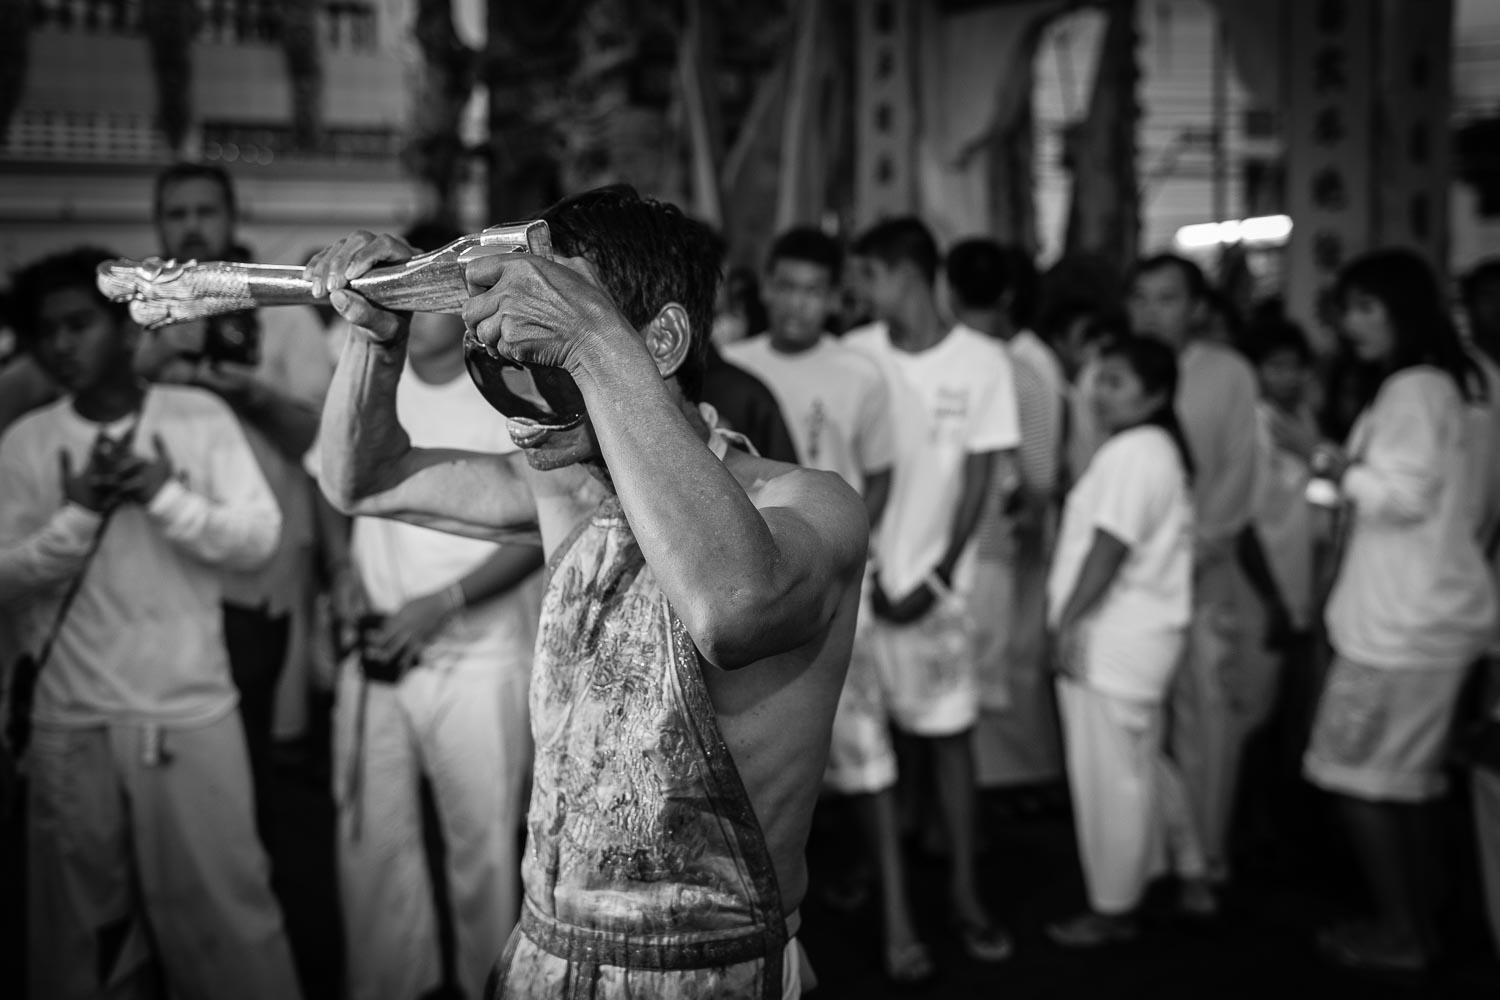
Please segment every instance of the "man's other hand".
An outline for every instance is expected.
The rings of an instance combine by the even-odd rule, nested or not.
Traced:
[[[60,453],[60,469],[64,496],[66,500],[96,513],[103,513],[118,501],[118,462],[111,451],[96,444],[90,453],[88,461],[82,469],[74,471],[72,456],[66,451]]]
[[[899,601],[893,601],[884,589],[878,576],[873,580],[872,608],[877,618],[893,624],[910,624],[922,618],[935,607],[937,598],[931,587],[924,582]]]
[[[338,313],[377,344],[395,346],[404,340],[410,324],[410,313],[396,312],[380,308],[349,288],[349,282],[380,265],[403,263],[415,255],[414,249],[397,237],[387,234],[377,236],[366,231],[358,231],[315,254],[304,268],[303,277],[312,281],[314,298],[326,297]]]
[[[466,276],[471,296],[462,313],[467,329],[494,354],[526,364],[561,368],[577,374],[589,338],[625,333],[618,342],[646,349],[609,295],[600,287],[589,264],[583,259],[558,257],[551,261],[524,253],[480,257],[466,264]]]
[[[153,435],[153,457],[133,455],[123,463],[120,471],[119,490],[121,497],[144,505],[150,504],[173,474],[174,466],[164,441],[160,435]]]
[[[376,640],[376,653],[383,661],[400,663],[403,670],[414,664],[424,648],[456,609],[444,590],[410,600],[387,619]]]

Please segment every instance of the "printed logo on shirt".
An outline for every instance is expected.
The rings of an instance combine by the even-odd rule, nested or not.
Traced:
[[[814,400],[808,417],[807,426],[805,463],[811,466],[816,466],[820,452],[820,439],[827,422],[826,410],[821,399]]]
[[[933,438],[938,441],[951,440],[955,442],[962,442],[969,413],[970,391],[965,387],[957,388],[941,387],[937,390],[933,416]]]

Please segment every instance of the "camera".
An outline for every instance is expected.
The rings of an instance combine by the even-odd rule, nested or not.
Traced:
[[[207,318],[201,355],[212,364],[229,363],[254,368],[259,362],[261,354],[261,328],[256,310],[248,309]]]
[[[403,672],[399,657],[388,659],[381,657],[377,651],[379,634],[385,622],[385,615],[371,613],[360,616],[356,624],[357,631],[356,648],[361,671],[367,681],[374,683],[393,684],[398,682]]]

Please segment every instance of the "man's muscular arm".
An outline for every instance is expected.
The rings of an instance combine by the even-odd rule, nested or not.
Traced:
[[[394,518],[452,533],[493,540],[512,531],[525,532],[536,524],[536,507],[527,484],[524,458],[450,449],[415,448],[396,417],[396,388],[404,365],[409,316],[381,310],[343,286],[378,263],[404,260],[412,251],[392,238],[357,234],[325,250],[308,265],[308,274],[332,292],[330,303],[360,331],[348,339],[330,385],[321,420],[321,465],[318,482],[331,503],[345,514]]]
[[[758,485],[756,502],[707,447],[668,394],[662,380],[649,365],[626,365],[614,351],[599,351],[577,377],[591,413],[600,445],[622,505],[648,562],[706,660],[730,670],[801,646],[822,634],[863,565],[867,544],[867,520],[859,496],[835,474],[803,470],[788,471]]]

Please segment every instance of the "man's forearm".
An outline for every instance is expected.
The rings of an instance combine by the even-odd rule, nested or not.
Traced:
[[[1129,553],[1129,548],[1123,542],[1101,529],[1096,529],[1092,543],[1076,582],[1059,618],[1058,627],[1064,631],[1074,626],[1095,607],[1108,591]]]
[[[382,472],[391,468],[411,449],[411,440],[396,415],[396,388],[406,356],[406,346],[382,347],[356,335],[346,340],[325,401],[319,435],[322,445],[322,470],[318,480],[335,507],[346,512],[349,506],[380,491],[384,484]]]
[[[68,504],[57,511],[39,531],[15,545],[0,547],[0,604],[32,597],[38,590],[58,584],[72,577],[81,570],[90,545],[102,522],[102,515],[75,504]]]
[[[544,560],[541,547],[537,545],[507,544],[499,547],[491,556],[460,579],[456,584],[460,587],[464,606],[473,606],[502,595],[526,580],[542,566]]]

